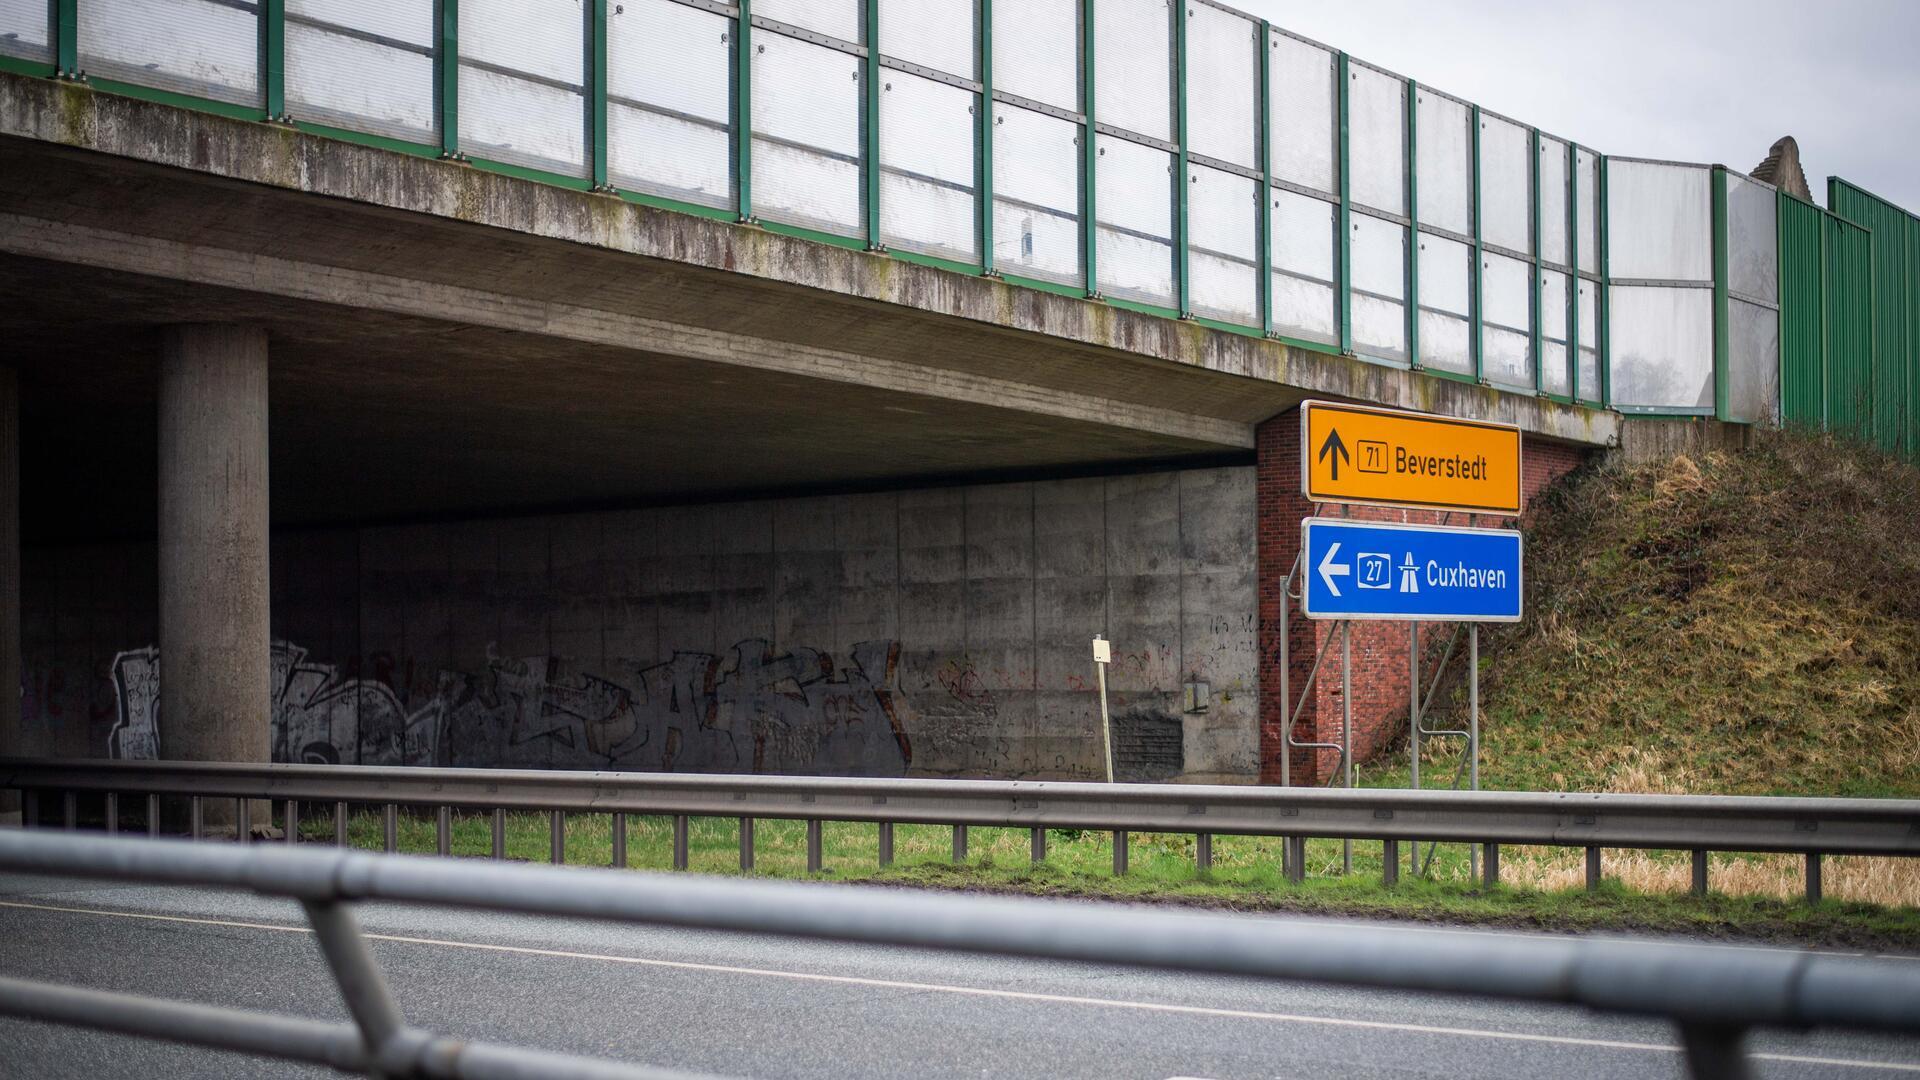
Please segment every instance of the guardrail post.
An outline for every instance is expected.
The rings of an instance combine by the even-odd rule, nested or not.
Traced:
[[[1306,837],[1287,837],[1284,861],[1284,869],[1289,882],[1296,884],[1304,883],[1306,874]]]
[[[202,797],[193,795],[190,799],[189,824],[189,838],[193,841],[202,840],[204,816]]]
[[[742,872],[751,872],[754,868],[755,855],[754,848],[754,818],[742,816],[739,820],[739,865]]]
[[[1586,887],[1590,892],[1599,890],[1602,880],[1602,857],[1601,848],[1594,846],[1587,846],[1585,852]]]
[[[1041,827],[1030,828],[1030,856],[1032,864],[1039,864],[1045,861],[1047,854],[1047,841],[1046,830]]]
[[[1822,898],[1822,854],[1818,852],[1808,852],[1805,857],[1806,901],[1810,904],[1819,904]]]
[[[117,835],[119,830],[119,801],[117,793],[109,792],[105,794],[104,801],[105,830],[108,835]]]
[[[29,829],[37,828],[39,824],[39,808],[38,804],[39,792],[33,789],[22,788],[20,793],[22,806],[22,817],[23,827]]]
[[[77,827],[77,792],[72,790],[63,791],[62,811],[63,817],[63,828],[67,831],[75,831]]]
[[[397,824],[397,805],[392,803],[386,803],[383,810],[383,847],[385,852],[390,853],[398,852]]]
[[[347,810],[348,804],[344,801],[335,801],[333,810],[334,840],[336,847],[347,847],[349,843],[348,832],[348,815]]]
[[[1498,843],[1489,842],[1484,844],[1483,877],[1484,886],[1489,889],[1496,887],[1499,883],[1499,870],[1500,848]]]
[[[1397,885],[1400,877],[1399,854],[1399,840],[1390,838],[1383,840],[1383,885],[1390,887]]]
[[[564,811],[550,811],[549,818],[550,848],[550,862],[554,865],[565,865],[565,816]]]
[[[1196,867],[1198,871],[1205,872],[1210,870],[1213,864],[1212,833],[1196,833]]]
[[[894,824],[890,822],[881,822],[878,826],[878,863],[882,868],[891,866],[894,860]]]
[[[504,860],[506,847],[505,838],[505,812],[503,808],[493,808],[491,822],[491,857],[496,860]]]
[[[1731,1026],[1682,1023],[1678,1028],[1688,1067],[1688,1075],[1697,1078],[1713,1078],[1717,1080],[1744,1080],[1752,1075],[1743,1047],[1744,1029]]]
[[[818,819],[808,819],[806,823],[806,839],[807,871],[810,875],[820,873],[823,865],[822,850],[822,822]]]
[[[952,851],[951,856],[952,862],[958,864],[966,862],[968,857],[968,827],[964,825],[954,825],[952,835]]]
[[[1694,896],[1705,896],[1708,891],[1708,852],[1704,850],[1695,850],[1691,852],[1692,870],[1692,878],[1691,889]]]
[[[328,900],[304,900],[302,904],[314,929],[316,940],[341,992],[342,999],[360,1032],[370,1059],[378,1063],[382,1048],[404,1030],[404,1019],[388,988],[367,944],[349,910],[340,902]]]
[[[612,849],[612,867],[623,869],[628,866],[627,837],[627,815],[621,811],[611,815]]]
[[[1113,834],[1113,847],[1112,862],[1114,876],[1124,876],[1128,873],[1129,863],[1129,833],[1124,830],[1116,830]]]
[[[443,857],[450,855],[451,825],[451,814],[450,807],[443,805],[436,807],[436,848],[437,854]]]
[[[235,841],[242,845],[250,843],[252,839],[251,800],[244,797],[236,798],[235,829]]]
[[[147,830],[150,838],[158,838],[160,826],[159,795],[150,793],[147,797]]]
[[[685,815],[676,815],[673,819],[673,869],[678,870],[687,870],[689,862],[689,818]]]
[[[284,829],[284,842],[290,846],[298,844],[299,826],[299,801],[292,798],[285,800],[283,813]]]

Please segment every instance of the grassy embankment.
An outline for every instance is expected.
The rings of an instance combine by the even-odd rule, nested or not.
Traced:
[[[1529,522],[1528,620],[1483,638],[1483,784],[1485,788],[1920,797],[1920,471],[1853,445],[1791,434],[1768,437],[1746,454],[1590,470],[1541,500]],[[1470,879],[1464,846],[1441,846],[1427,874],[1382,887],[1379,843],[1354,844],[1354,873],[1343,876],[1338,841],[1313,841],[1308,882],[1292,886],[1279,875],[1279,840],[1217,836],[1212,870],[1195,871],[1192,836],[1134,836],[1130,875],[1113,877],[1109,836],[1054,832],[1046,864],[1030,865],[1025,831],[973,829],[969,864],[951,866],[949,829],[903,826],[896,834],[896,866],[878,870],[873,826],[828,823],[824,833],[826,879],[1567,929],[1627,928],[1920,949],[1920,867],[1914,860],[1828,859],[1823,905],[1802,904],[1798,858],[1715,855],[1710,896],[1691,898],[1685,854],[1607,852],[1605,887],[1589,894],[1579,850],[1504,850],[1502,887],[1484,892]],[[799,823],[760,823],[756,874],[805,877],[803,830]],[[693,869],[737,874],[737,838],[731,820],[696,820],[691,835]],[[568,824],[569,862],[606,865],[610,858],[609,818],[581,816]],[[663,869],[671,855],[666,819],[630,820],[630,864]],[[509,855],[539,861],[549,852],[545,817],[510,817]],[[1368,786],[1405,786],[1404,745],[1364,771]],[[485,818],[457,822],[455,853],[482,855],[491,847]],[[1453,776],[1458,748],[1440,743],[1423,756],[1430,785]],[[403,819],[402,848],[432,851],[432,821]],[[378,846],[378,819],[358,816],[351,827],[356,845]]]

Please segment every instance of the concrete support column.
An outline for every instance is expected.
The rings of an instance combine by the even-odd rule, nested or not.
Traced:
[[[0,756],[18,756],[25,751],[21,709],[22,694],[19,426],[19,396],[17,374],[12,368],[0,367]],[[16,814],[20,808],[17,792],[0,791],[0,815]]]
[[[182,325],[164,330],[159,377],[159,617],[160,709],[157,734],[162,758],[262,762],[270,760],[270,679],[267,335],[263,329],[231,325]],[[208,803],[209,823],[230,823],[234,808],[223,799]]]

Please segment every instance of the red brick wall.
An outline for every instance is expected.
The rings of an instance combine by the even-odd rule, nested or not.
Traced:
[[[1300,551],[1300,520],[1314,512],[1300,490],[1300,414],[1297,408],[1265,422],[1257,434],[1258,575],[1261,658],[1260,709],[1261,783],[1280,783],[1284,717],[1280,657],[1283,584]],[[1356,760],[1366,760],[1404,727],[1409,709],[1409,623],[1356,622],[1351,629],[1354,744]],[[1289,602],[1288,666],[1291,670],[1288,692],[1300,709],[1295,728],[1295,741],[1339,743],[1341,733],[1341,638],[1336,624],[1310,622],[1299,616],[1297,603]],[[1523,502],[1528,501],[1584,462],[1585,450],[1527,437],[1522,450]],[[1504,519],[1483,515],[1328,506],[1321,513],[1358,519],[1494,527]],[[1290,781],[1296,785],[1324,783],[1339,762],[1336,751],[1293,750]],[[1451,631],[1451,624],[1420,624],[1423,647]],[[1313,693],[1300,705],[1306,678],[1322,651],[1326,652]]]

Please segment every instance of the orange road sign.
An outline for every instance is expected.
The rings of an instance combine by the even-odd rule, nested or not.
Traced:
[[[1313,502],[1331,502],[1518,515],[1521,503],[1521,436],[1517,426],[1310,400],[1302,404],[1302,474],[1304,495]]]

